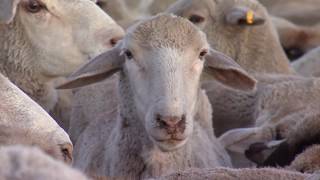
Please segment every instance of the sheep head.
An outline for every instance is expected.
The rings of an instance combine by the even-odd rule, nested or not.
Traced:
[[[108,49],[112,48],[123,35],[124,33],[123,29],[119,26],[92,1],[86,0],[70,0],[68,1],[62,0],[5,0],[0,2],[0,24],[8,29],[9,33],[17,33],[12,36],[22,35],[25,41],[20,43],[29,43],[32,48],[32,54],[33,58],[27,63],[33,63],[31,67],[37,67],[39,71],[47,77],[63,76],[68,75],[89,60]]]

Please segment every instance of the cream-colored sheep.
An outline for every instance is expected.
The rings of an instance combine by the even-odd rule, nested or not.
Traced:
[[[65,88],[77,87],[100,81],[119,71],[118,89],[119,103],[118,110],[109,109],[110,114],[102,113],[96,115],[97,120],[91,122],[78,139],[75,148],[75,166],[94,176],[109,176],[113,177],[124,176],[136,179],[144,177],[154,177],[176,171],[194,167],[203,168],[221,166],[231,166],[229,158],[214,136],[211,118],[211,107],[206,95],[200,86],[199,82],[205,59],[207,68],[211,69],[216,80],[229,87],[245,91],[249,91],[255,88],[255,82],[240,66],[224,55],[215,51],[211,50],[204,33],[185,19],[170,15],[159,15],[136,24],[130,29],[124,39],[116,48],[101,55],[74,74],[66,84],[60,87]]]
[[[13,146],[5,146],[0,147],[0,163],[1,161],[0,170],[0,179],[3,180],[87,180],[87,178],[80,172],[68,166],[63,163],[57,161],[44,154],[41,150],[35,147],[32,147],[17,145]]]
[[[46,111],[50,112],[57,104],[58,98],[58,94],[52,85],[55,78],[68,75],[85,62],[115,45],[116,41],[123,36],[123,30],[106,14],[91,1],[85,0],[73,0],[69,1],[61,0],[44,0],[40,2],[39,0],[2,0],[0,3],[1,12],[0,17],[0,72],[6,76],[34,100],[42,106]]]
[[[179,0],[168,8],[167,12],[172,13],[187,18],[207,34],[208,39],[211,46],[221,52],[229,56],[233,59],[246,70],[250,72],[269,73],[276,73],[289,74],[294,72],[290,65],[288,60],[280,44],[277,33],[267,12],[264,7],[255,0],[218,0],[214,1],[210,0],[204,0],[200,1],[196,0]]]
[[[72,152],[73,146],[68,136],[64,130],[58,126],[58,124],[37,104],[7,79],[0,74],[0,97],[1,101],[0,106],[0,145],[11,145],[18,144],[35,145],[40,147],[54,157],[65,161],[71,164],[72,158]]]
[[[289,165],[291,166],[285,167],[288,169],[305,173],[314,173],[320,171],[320,160],[319,155],[320,151],[320,147],[319,145],[315,145],[308,148],[302,153],[295,157],[295,160]]]

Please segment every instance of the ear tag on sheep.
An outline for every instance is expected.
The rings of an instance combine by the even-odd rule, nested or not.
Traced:
[[[246,21],[248,25],[252,25],[254,22],[254,12],[252,10],[248,10],[250,11],[247,11],[246,16]]]

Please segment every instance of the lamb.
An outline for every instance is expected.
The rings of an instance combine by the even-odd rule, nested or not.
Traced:
[[[240,169],[220,168],[216,168],[214,169],[190,169],[186,171],[182,171],[173,173],[156,179],[157,180],[200,180],[204,179],[217,180],[249,180],[266,179],[289,180],[305,180],[314,176],[310,174],[305,174],[278,169],[267,168],[259,169]]]
[[[207,34],[209,42],[212,47],[234,59],[237,63],[250,73],[258,72],[261,73],[270,73],[291,74],[295,71],[290,67],[289,61],[282,49],[278,37],[277,33],[269,16],[264,7],[255,0],[245,0],[241,1],[235,0],[215,0],[217,1],[207,0],[200,1],[194,0],[180,0],[170,6],[166,12],[175,14],[187,18]]]
[[[296,72],[304,76],[309,77],[320,77],[319,66],[320,68],[320,47],[319,47],[312,50],[306,54],[302,57],[297,60],[297,61],[292,63],[293,68],[297,71]]]
[[[275,16],[284,18],[296,24],[301,25],[306,25],[308,26],[318,24],[320,21],[320,16],[318,12],[319,12],[320,8],[320,2],[317,0],[307,0],[303,1],[297,0],[280,0],[282,1],[274,0],[259,0],[268,10],[271,14]]]
[[[204,64],[205,58],[207,68],[210,68],[217,80],[228,87],[246,91],[250,91],[255,88],[256,81],[251,77],[238,65],[225,55],[210,49],[204,33],[187,20],[171,15],[162,14],[140,22],[129,29],[124,39],[113,49],[99,56],[72,75],[69,81],[59,88],[74,88],[104,80],[120,70],[118,78],[119,109],[114,112],[118,116],[110,115],[90,124],[80,136],[75,146],[75,166],[87,173],[94,176],[128,177],[134,179],[155,177],[175,171],[193,167],[205,168],[220,166],[230,166],[230,160],[227,154],[216,139],[213,132],[211,117],[211,106],[204,91],[200,87],[200,77]],[[105,141],[97,143],[101,139]]]
[[[291,61],[293,61],[299,58],[311,50],[319,46],[320,46],[320,24],[312,26],[299,26],[292,23],[284,19],[277,17],[272,17],[272,20],[276,27],[279,35],[280,41],[287,55]]]
[[[88,180],[83,174],[62,163],[51,158],[46,155],[39,149],[35,147],[32,147],[17,145],[11,146],[0,147],[0,161],[2,165],[0,167],[0,179],[5,180],[34,180],[38,179],[53,180],[61,179],[66,180],[75,180],[73,179],[82,180]]]
[[[124,32],[113,20],[95,5],[93,1],[74,0],[70,1],[58,0],[43,2],[36,0],[1,0],[0,5],[0,42],[0,72],[7,77],[47,111],[53,113],[52,111],[56,105],[58,100],[58,94],[53,85],[53,81],[59,77],[67,76],[85,62],[115,45],[117,41],[123,36]]]
[[[1,101],[0,108],[0,146],[20,144],[31,145],[35,145],[42,148],[46,152],[55,158],[62,160],[68,163],[72,163],[72,156],[73,146],[66,132],[61,128],[58,125],[43,109],[13,84],[6,78],[0,74],[0,97]]]

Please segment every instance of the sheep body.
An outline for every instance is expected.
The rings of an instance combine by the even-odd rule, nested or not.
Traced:
[[[45,12],[42,8],[40,13],[47,13],[46,17],[50,17],[50,23],[47,22],[49,18],[38,19],[27,11],[29,10],[21,5],[21,1],[17,0],[9,3],[1,2],[0,8],[4,8],[14,13],[8,14],[11,20],[7,22],[0,22],[0,41],[2,42],[0,46],[0,72],[8,78],[48,112],[52,112],[59,101],[59,96],[54,87],[54,82],[56,78],[68,75],[88,59],[97,55],[111,47],[111,42],[104,42],[112,38],[120,38],[124,31],[107,15],[100,10],[93,2],[80,0],[66,1],[57,0],[43,4],[49,8],[54,9]],[[68,119],[61,119],[62,122],[70,120]],[[61,19],[66,19],[62,24]],[[83,26],[83,23],[90,23]],[[47,34],[52,34],[52,36],[47,36]],[[61,44],[62,40],[65,43]],[[54,25],[54,28],[50,27]]]
[[[304,56],[300,58],[295,62],[292,65],[296,72],[304,76],[309,77],[320,77],[320,73],[318,68],[320,64],[320,47],[319,47],[312,50],[308,53],[304,55]]]

